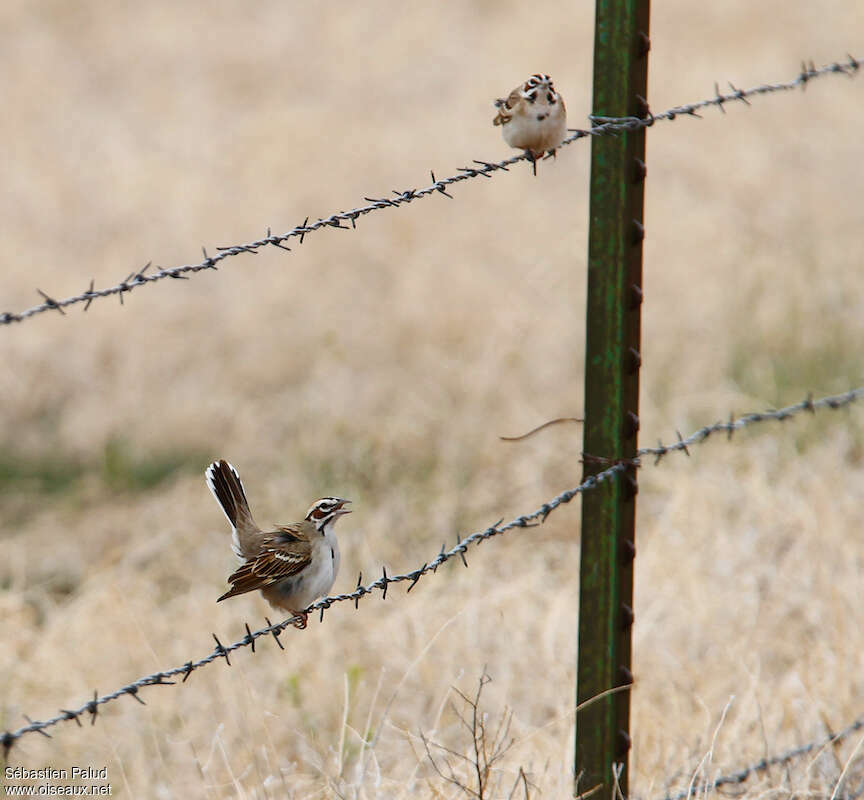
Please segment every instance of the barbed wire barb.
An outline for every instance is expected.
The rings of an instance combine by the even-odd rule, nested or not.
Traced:
[[[64,308],[83,303],[86,311],[94,299],[117,295],[123,305],[123,295],[139,287],[168,279],[188,279],[189,275],[208,269],[218,269],[218,262],[242,254],[256,254],[267,245],[290,251],[282,242],[297,237],[302,245],[306,234],[328,227],[349,230],[356,228],[356,221],[360,216],[387,208],[394,208],[437,193],[455,199],[444,188],[480,176],[489,178],[497,171],[508,171],[509,167],[523,161],[531,162],[536,172],[536,162],[529,154],[521,153],[495,163],[472,158],[477,167],[460,167],[455,175],[438,180],[430,169],[432,184],[423,188],[394,191],[395,198],[365,198],[367,205],[321,217],[310,226],[308,215],[303,223],[281,234],[272,234],[269,227],[266,236],[247,243],[217,247],[218,253],[210,257],[202,246],[204,261],[161,269],[144,275],[151,262],[116,285],[102,289],[95,289],[92,279],[88,289],[79,294],[58,300],[37,289],[45,302],[19,312],[0,312],[0,325],[8,325],[28,319],[50,310],[56,310],[65,315]],[[697,110],[715,105],[725,114],[724,104],[732,100],[740,100],[750,105],[748,97],[795,89],[818,77],[831,74],[857,75],[861,62],[849,55],[846,62],[836,62],[817,68],[811,61],[808,66],[804,61],[797,77],[787,82],[764,84],[747,89],[738,89],[730,83],[731,94],[721,95],[715,82],[715,96],[698,102],[678,106],[654,115],[643,98],[643,116],[622,118],[595,116],[588,117],[593,126],[589,130],[569,129],[570,134],[559,147],[564,147],[589,136],[614,135],[630,130],[653,126],[657,120],[673,121],[680,115],[699,117]],[[351,228],[341,225],[345,221],[351,221]]]
[[[250,645],[252,653],[255,653],[255,639],[250,629],[248,622],[244,623],[247,634],[246,638],[244,641]]]
[[[280,631],[275,630],[273,623],[265,615],[265,621],[267,624],[267,628],[271,630],[272,635],[277,644],[281,650],[285,650],[284,646],[279,639],[279,635]]]
[[[215,633],[211,633],[216,645],[212,652],[199,659],[186,661],[183,665],[144,676],[102,697],[95,690],[93,699],[76,709],[61,709],[60,714],[45,720],[28,721],[28,725],[0,734],[0,744],[6,757],[16,741],[26,734],[43,732],[61,722],[73,719],[80,725],[79,716],[86,712],[91,714],[91,724],[95,724],[99,707],[128,694],[143,703],[137,692],[144,687],[158,685],[175,685],[176,681],[165,680],[180,675],[184,684],[193,672],[223,657],[230,666],[229,654],[248,646],[254,652],[254,640],[271,634],[281,650],[285,649],[278,637],[287,629],[305,622],[305,616],[318,609],[322,619],[324,610],[339,602],[358,602],[360,598],[379,588],[383,590],[382,599],[386,597],[388,585],[410,581],[406,594],[410,592],[423,576],[436,572],[440,565],[458,556],[467,568],[465,553],[469,547],[511,530],[531,528],[543,523],[552,512],[581,494],[633,468],[642,466],[641,456],[656,455],[658,461],[669,454],[706,441],[712,432],[719,430],[737,429],[772,420],[783,420],[805,411],[814,412],[819,409],[839,410],[864,397],[864,386],[843,393],[813,400],[811,394],[802,402],[773,411],[751,413],[729,422],[719,422],[702,428],[672,445],[639,449],[636,459],[619,459],[603,470],[587,477],[579,484],[558,494],[531,513],[520,515],[506,523],[502,519],[483,530],[458,538],[454,547],[441,550],[435,558],[410,572],[390,575],[383,566],[381,577],[364,586],[360,573],[357,586],[352,592],[323,597],[310,605],[302,612],[275,624],[265,617],[266,627],[253,631],[245,623],[246,635],[229,645],[223,645]],[[683,800],[682,796],[664,800]],[[604,461],[597,457],[592,457],[594,461]]]

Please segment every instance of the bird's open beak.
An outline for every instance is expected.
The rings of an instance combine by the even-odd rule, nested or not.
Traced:
[[[344,507],[344,504],[348,504],[353,501],[347,500],[342,500],[343,506],[340,506],[337,510],[337,514],[341,516],[342,515],[348,514],[353,512],[353,509],[347,508]]]

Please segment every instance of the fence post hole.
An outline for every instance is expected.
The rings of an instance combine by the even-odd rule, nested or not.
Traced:
[[[645,163],[645,128],[592,138],[591,162],[585,387],[584,468],[585,478],[608,466],[589,457],[628,458],[636,455],[639,424],[640,310],[642,295],[642,254]],[[577,705],[610,689],[632,683],[631,660],[632,595],[635,523],[636,469],[631,468],[582,497]],[[593,115],[644,118],[649,114],[646,99],[650,0],[597,0],[594,53]],[[615,778],[623,796],[628,796],[628,772],[630,691],[625,690],[605,696],[576,713],[575,788],[578,794],[602,784],[598,797],[613,798]]]

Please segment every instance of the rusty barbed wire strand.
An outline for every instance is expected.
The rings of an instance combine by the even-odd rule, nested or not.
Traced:
[[[738,417],[731,415],[728,421],[720,421],[704,427],[684,438],[677,432],[678,439],[674,444],[666,445],[660,439],[656,447],[643,447],[638,449],[635,457],[627,459],[619,459],[582,453],[586,461],[597,463],[618,464],[625,466],[643,466],[642,456],[654,455],[656,464],[671,452],[682,451],[689,456],[689,446],[703,442],[715,433],[725,432],[729,439],[737,431],[755,423],[772,420],[782,422],[804,411],[812,413],[821,408],[838,409],[849,405],[864,396],[864,386],[840,394],[827,396],[814,401],[812,394],[798,403],[779,409],[771,409],[761,412],[754,412]],[[511,437],[499,437],[502,441],[513,442],[523,440],[538,433],[549,426],[566,422],[582,422],[581,419],[566,417],[546,422],[519,436]]]
[[[497,162],[473,159],[475,166],[459,168],[458,174],[437,180],[431,171],[432,185],[417,189],[392,190],[393,197],[365,197],[367,204],[348,211],[335,213],[309,224],[309,219],[282,234],[273,234],[269,227],[265,236],[247,243],[215,248],[219,251],[211,256],[203,246],[204,259],[197,263],[159,269],[148,274],[152,262],[130,273],[116,285],[102,289],[95,289],[93,279],[85,292],[58,300],[40,289],[35,290],[44,298],[42,303],[20,312],[0,312],[0,325],[9,325],[51,310],[65,314],[64,308],[83,303],[85,312],[94,299],[117,295],[122,305],[124,295],[139,287],[167,279],[187,279],[189,274],[217,268],[220,261],[245,253],[256,254],[262,247],[271,246],[291,251],[284,243],[293,238],[298,238],[301,245],[307,234],[329,227],[349,230],[343,223],[350,222],[353,229],[359,217],[387,208],[394,208],[437,193],[452,198],[445,188],[460,182],[501,171],[521,161],[532,161],[528,155],[522,153]],[[862,63],[850,55],[847,61],[832,63],[818,68],[812,63],[802,65],[801,73],[788,82],[764,84],[747,89],[739,89],[730,83],[730,92],[722,95],[715,83],[715,97],[689,104],[675,107],[658,114],[652,114],[646,104],[644,118],[589,117],[593,126],[588,130],[570,129],[571,133],[562,143],[561,148],[588,136],[611,135],[641,127],[649,127],[659,120],[673,120],[680,116],[699,117],[697,110],[716,105],[725,113],[724,104],[738,100],[749,105],[748,97],[805,87],[810,80],[829,74],[856,75]]]
[[[730,439],[736,431],[757,423],[767,421],[785,421],[803,412],[814,413],[819,409],[827,408],[834,410],[845,407],[864,397],[864,387],[859,387],[843,393],[814,400],[812,394],[800,402],[783,408],[751,413],[738,417],[730,416],[729,420],[724,422],[719,421],[698,430],[685,438],[678,433],[678,441],[670,445],[664,445],[661,440],[656,447],[642,447],[637,452],[637,459],[621,462],[641,466],[641,456],[654,455],[656,464],[671,452],[682,451],[689,456],[689,446],[703,442],[715,433],[725,432]]]
[[[512,530],[539,526],[555,510],[580,494],[589,491],[634,466],[643,466],[638,458],[631,460],[621,460],[582,481],[579,485],[560,493],[531,513],[521,515],[506,523],[502,520],[494,525],[461,538],[449,550],[444,543],[436,557],[410,572],[392,575],[382,566],[382,576],[364,586],[361,572],[355,589],[351,592],[324,597],[309,605],[302,615],[318,611],[323,622],[324,611],[337,603],[351,601],[358,607],[361,598],[380,589],[385,600],[389,585],[409,581],[407,594],[424,575],[436,572],[440,565],[458,556],[464,565],[468,566],[465,554],[469,546]],[[200,659],[187,661],[183,665],[144,676],[104,696],[94,692],[93,699],[74,709],[61,709],[59,715],[43,720],[35,721],[25,714],[28,725],[0,734],[0,744],[5,760],[18,739],[29,733],[37,733],[50,738],[46,730],[64,721],[74,721],[81,728],[80,717],[89,714],[93,725],[101,706],[127,695],[144,704],[138,693],[143,687],[176,684],[170,678],[181,676],[184,683],[194,671],[223,657],[230,667],[229,654],[248,646],[255,652],[255,640],[272,635],[280,649],[285,649],[278,636],[303,618],[294,616],[275,624],[265,617],[268,626],[252,632],[246,623],[246,636],[226,646],[212,633],[216,645],[213,651]],[[836,410],[847,406],[864,396],[864,386],[845,393],[813,400],[811,396],[801,402],[781,409],[752,413],[704,427],[672,445],[639,450],[640,455],[655,455],[654,465],[671,452],[684,451],[689,455],[688,446],[703,443],[716,431],[731,431],[770,420],[785,420],[806,411],[812,413],[820,409]]]
[[[444,544],[437,556],[411,572],[392,575],[383,567],[381,577],[364,585],[360,574],[356,588],[352,592],[327,596],[316,601],[306,608],[304,614],[319,611],[323,621],[324,611],[339,602],[353,601],[357,607],[361,598],[377,589],[382,589],[382,599],[386,598],[388,587],[393,584],[409,581],[408,593],[424,575],[433,572],[442,564],[458,556],[467,568],[465,553],[470,546],[513,529],[535,527],[542,523],[550,513],[563,504],[569,503],[578,494],[591,489],[625,469],[625,465],[614,465],[588,478],[577,486],[559,494],[533,512],[518,516],[506,524],[500,521],[494,525],[460,539],[448,550]],[[166,679],[181,676],[184,683],[193,671],[222,658],[230,665],[229,655],[234,651],[251,645],[253,651],[256,639],[272,635],[281,649],[285,649],[277,637],[303,618],[298,615],[273,625],[266,617],[267,627],[252,632],[246,625],[247,635],[233,644],[223,645],[213,633],[216,646],[210,654],[197,660],[191,660],[180,666],[150,674],[105,695],[94,694],[94,698],[75,709],[61,709],[59,714],[46,720],[34,721],[25,716],[29,724],[14,731],[7,731],[0,736],[0,744],[6,757],[14,744],[22,735],[35,732],[48,736],[46,729],[64,721],[73,720],[81,726],[80,717],[89,713],[94,724],[100,706],[128,695],[143,703],[137,692],[146,686],[169,685],[177,682]]]
[[[765,757],[758,761],[732,772],[703,783],[693,785],[674,794],[668,793],[657,800],[686,800],[691,797],[697,797],[724,786],[741,784],[755,774],[767,771],[773,766],[786,766],[795,760],[811,753],[842,742],[854,733],[864,729],[864,713],[839,732],[790,749],[782,753],[769,757]]]
[[[843,74],[854,78],[864,62],[848,54],[845,62],[835,62],[817,68],[813,62],[802,62],[800,72],[794,79],[784,82],[768,83],[746,89],[740,89],[729,82],[730,92],[726,94],[720,92],[719,85],[715,82],[715,96],[698,102],[674,107],[658,114],[652,114],[646,105],[644,117],[631,117],[621,118],[592,115],[588,117],[595,126],[594,130],[601,130],[605,133],[630,130],[651,126],[657,121],[673,121],[680,116],[699,117],[698,111],[707,107],[716,106],[725,114],[725,103],[739,101],[749,105],[748,97],[779,92],[792,91],[798,88],[805,89],[808,82],[815,78],[829,74]]]

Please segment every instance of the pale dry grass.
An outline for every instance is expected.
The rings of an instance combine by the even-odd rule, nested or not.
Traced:
[[[82,478],[50,495],[18,481],[2,490],[0,585],[0,728],[17,727],[25,713],[41,718],[133,679],[210,651],[211,631],[231,642],[270,612],[257,597],[215,605],[231,563],[224,523],[200,476],[209,458],[227,457],[240,467],[259,521],[288,521],[328,491],[353,498],[358,513],[342,522],[344,590],[362,573],[414,568],[455,535],[534,508],[580,478],[580,432],[562,427],[515,446],[496,438],[581,409],[588,147],[579,142],[533,178],[527,168],[460,186],[454,202],[440,196],[362,220],[356,233],[324,231],[293,252],[234,259],[219,272],[93,304],[88,314],[50,315],[0,332],[1,445],[8,461],[82,471]],[[5,77],[0,200],[3,311],[35,303],[34,285],[60,295],[114,282],[148,260],[166,266],[198,259],[199,248],[242,241],[427,180],[478,158],[505,157],[489,101],[534,70],[549,71],[566,96],[573,125],[589,112],[593,8],[562,3],[364,4],[52,2],[8,0],[0,7],[0,64]],[[30,735],[13,750],[14,764],[108,766],[116,797],[454,797],[426,760],[419,732],[458,750],[470,745],[449,706],[453,686],[470,693],[485,667],[493,679],[482,700],[492,719],[512,708],[515,745],[500,764],[507,791],[522,766],[541,797],[570,792],[579,518],[577,502],[538,528],[491,542],[412,591],[333,610],[322,625],[285,635],[285,654],[270,643],[194,674],[188,683],[110,705],[93,728],[58,727],[52,740]],[[712,443],[641,475],[636,592],[633,794],[649,799],[699,773],[709,776],[821,734],[864,711],[862,416],[856,408]],[[647,444],[727,415],[861,385],[862,79],[827,78],[797,93],[655,127],[649,135],[642,433]],[[743,3],[654,3],[651,100],[657,109],[710,95],[715,79],[745,85],[792,76],[802,57],[822,63],[862,49],[864,17],[855,3]],[[840,753],[751,783],[750,796],[829,795],[854,742]],[[104,459],[118,441],[133,463],[184,452],[186,467],[152,489],[123,489]]]

